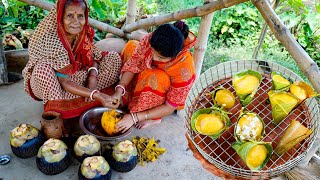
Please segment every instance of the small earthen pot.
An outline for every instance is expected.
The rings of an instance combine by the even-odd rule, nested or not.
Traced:
[[[66,131],[64,127],[63,120],[60,115],[61,114],[56,112],[50,111],[46,112],[45,111],[42,115],[42,118],[40,122],[41,124],[41,129],[47,139],[51,138],[60,139],[60,138],[65,136],[66,135]]]

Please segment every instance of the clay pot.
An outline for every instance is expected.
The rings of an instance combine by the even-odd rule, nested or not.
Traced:
[[[42,114],[42,118],[40,122],[41,124],[41,129],[47,139],[52,138],[59,139],[67,134],[64,127],[63,120],[61,117],[60,113],[55,112],[51,111],[47,111],[49,112],[45,112]]]

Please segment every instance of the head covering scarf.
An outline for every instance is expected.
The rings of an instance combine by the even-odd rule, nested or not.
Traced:
[[[93,65],[93,50],[97,48],[92,48],[93,44],[94,30],[88,24],[88,6],[85,0],[84,0],[85,6],[85,15],[86,21],[83,29],[78,36],[77,35],[73,48],[69,40],[63,25],[63,16],[66,0],[58,0],[55,6],[50,12],[38,25],[29,43],[29,60],[23,72],[25,86],[25,90],[30,94],[31,90],[29,85],[29,81],[31,77],[34,66],[39,63],[43,63],[48,65],[56,71],[63,74],[70,75],[74,74],[77,70],[84,70]],[[102,57],[102,54],[99,59]]]

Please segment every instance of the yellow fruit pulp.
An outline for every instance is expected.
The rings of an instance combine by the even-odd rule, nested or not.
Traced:
[[[290,85],[290,82],[286,79],[283,77],[279,75],[275,75],[272,77],[274,80],[275,81],[278,83]]]
[[[298,85],[294,85],[294,83],[290,88],[290,93],[296,96],[301,100],[299,101],[302,101],[307,98],[308,95],[307,94],[306,90],[302,87]]]
[[[249,94],[253,92],[259,85],[259,79],[255,76],[248,74],[244,76],[243,76],[240,78],[234,83],[235,89],[239,94]]]
[[[111,111],[104,112],[101,119],[101,124],[106,133],[111,136],[114,135],[115,131],[115,126],[118,121],[120,121],[120,119],[115,117],[119,114],[115,110],[111,110]]]
[[[240,127],[240,129],[244,129],[244,126],[250,126],[251,120],[252,122],[254,118],[259,118],[254,114],[248,114],[244,115],[239,119],[238,124]],[[256,135],[256,139],[260,139],[263,129],[263,125],[261,121],[260,122],[260,118],[257,122],[256,120],[254,124],[251,128],[257,133],[255,133]]]
[[[234,106],[235,102],[235,98],[231,92],[229,90],[225,89],[222,89],[217,91],[215,97],[215,101],[217,102],[219,106],[223,106],[223,104],[225,108],[232,108]]]
[[[249,167],[250,169],[254,169],[259,167],[265,160],[266,158],[268,153],[267,148],[263,145],[257,145],[250,149],[250,150],[246,158],[246,163]]]
[[[195,126],[198,132],[208,135],[212,135],[218,132],[225,127],[224,123],[220,118],[218,115],[214,114],[200,114],[197,118]]]

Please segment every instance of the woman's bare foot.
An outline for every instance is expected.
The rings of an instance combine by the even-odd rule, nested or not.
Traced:
[[[161,119],[159,120],[148,120],[142,121],[137,123],[135,127],[139,129],[142,129],[153,125],[161,123]]]

